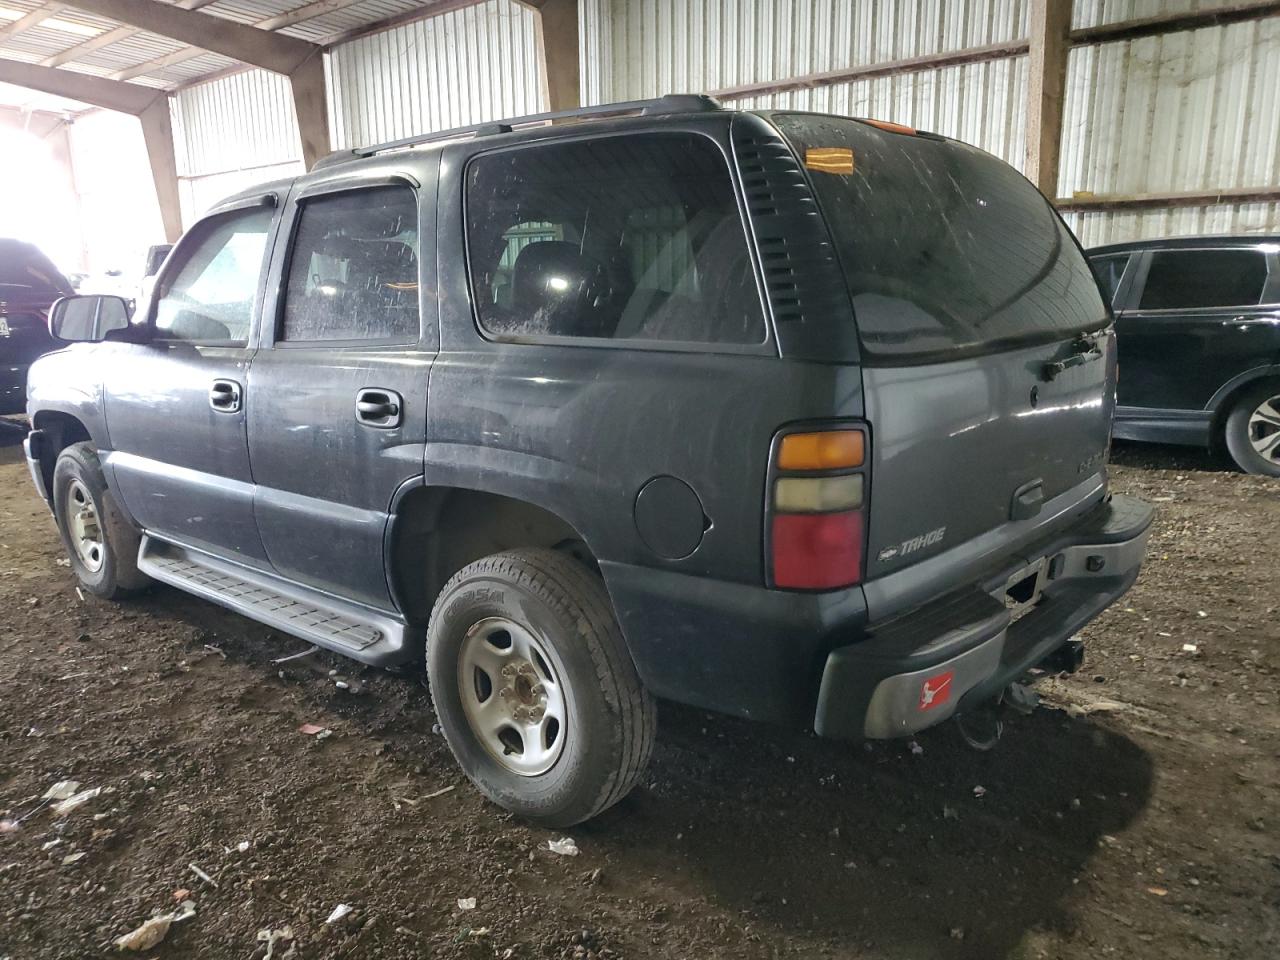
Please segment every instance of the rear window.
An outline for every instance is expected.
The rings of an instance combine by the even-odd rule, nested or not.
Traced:
[[[22,295],[36,294],[55,298],[71,290],[71,286],[49,260],[34,247],[26,243],[0,240],[0,286],[12,293],[16,287]]]
[[[1265,254],[1249,250],[1185,250],[1153,252],[1139,310],[1188,309],[1255,305],[1260,302],[1267,279],[1268,272]]]
[[[1106,325],[1109,319],[1095,280],[1073,236],[1048,202],[1011,167],[973,147],[933,137],[888,132],[855,120],[815,114],[785,114],[772,117],[807,167],[849,285],[864,353],[871,357],[919,361],[958,352],[977,353],[1070,336]]]

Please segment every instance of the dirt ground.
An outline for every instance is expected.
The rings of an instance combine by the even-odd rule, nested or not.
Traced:
[[[420,679],[366,670],[324,655],[277,666],[272,661],[306,646],[166,587],[119,606],[78,597],[49,516],[30,488],[18,447],[0,448],[0,816],[21,824],[0,837],[0,959],[73,958],[113,954],[112,940],[175,905],[175,891],[187,890],[196,910],[147,957],[265,958],[265,930],[291,930],[270,949],[302,958],[982,958],[1274,958],[1280,955],[1280,710],[1277,702],[1279,481],[1242,476],[1209,455],[1146,446],[1118,448],[1113,486],[1159,502],[1149,561],[1134,592],[1087,629],[1086,670],[1046,688],[1049,705],[1011,725],[995,752],[971,752],[948,725],[908,743],[838,744],[664,704],[656,757],[641,789],[597,821],[570,831],[582,855],[558,856],[546,846],[559,835],[526,827],[480,799],[461,778],[440,735]],[[39,797],[66,779],[103,792],[60,818]],[[304,722],[333,730],[325,739],[298,732]],[[342,921],[325,922],[338,903],[354,908]]]

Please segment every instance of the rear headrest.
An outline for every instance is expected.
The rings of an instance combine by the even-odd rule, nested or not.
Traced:
[[[541,314],[547,331],[565,335],[600,336],[605,332],[595,328],[604,320],[597,308],[609,290],[603,267],[594,259],[579,252],[577,244],[561,241],[535,241],[521,249],[513,266],[512,285],[512,306],[516,311],[534,316]]]

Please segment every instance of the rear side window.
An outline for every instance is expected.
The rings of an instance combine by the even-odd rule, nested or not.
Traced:
[[[157,300],[155,325],[158,337],[201,343],[240,344],[247,342],[254,303],[259,287],[267,241],[274,215],[273,208],[256,207],[215,217],[196,228],[199,239],[196,246],[184,248],[183,259],[166,279]]]
[[[1261,252],[1246,250],[1181,250],[1153,252],[1139,307],[1143,310],[1187,309],[1257,305],[1261,300],[1268,273],[1265,255]]]
[[[1130,258],[1129,254],[1114,255],[1095,257],[1090,260],[1090,265],[1104,297],[1108,304],[1113,303],[1121,280]]]
[[[481,327],[494,338],[567,337],[638,341],[761,344],[766,336],[760,297],[726,161],[711,140],[693,134],[652,134],[547,144],[482,155],[473,160],[467,174],[467,236],[473,294]]]
[[[293,242],[280,333],[282,341],[387,340],[416,340],[419,334],[418,223],[415,192],[408,186],[389,186],[317,197],[303,202]]]
[[[864,354],[894,362],[923,362],[956,354],[990,352],[1032,342],[1061,339],[1106,325],[1109,317],[1092,274],[1071,233],[1044,197],[1012,167],[973,147],[936,137],[889,132],[848,118],[811,114],[787,114],[772,116],[807,168],[848,283]]]

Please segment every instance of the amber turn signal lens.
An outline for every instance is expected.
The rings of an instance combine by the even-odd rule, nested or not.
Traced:
[[[915,128],[905,125],[883,120],[864,118],[863,122],[889,132],[915,136],[917,132]]]
[[[862,465],[864,458],[864,436],[859,430],[841,430],[807,433],[795,433],[784,436],[781,441],[778,454],[778,467],[783,470],[828,470],[858,467]]]

